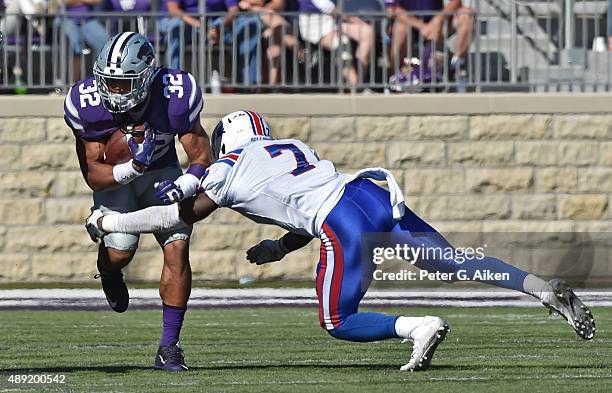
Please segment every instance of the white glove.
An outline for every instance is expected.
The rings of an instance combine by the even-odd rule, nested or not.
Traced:
[[[188,173],[177,178],[175,181],[165,180],[154,185],[156,192],[155,196],[160,200],[166,204],[171,204],[193,196],[196,192],[200,181],[197,177]]]
[[[289,251],[283,245],[281,239],[277,240],[264,240],[257,245],[251,248],[247,252],[247,258],[250,263],[254,263],[260,265],[281,260]]]
[[[100,209],[95,209],[87,218],[85,224],[86,229],[89,234],[92,241],[97,243],[99,239],[101,239],[108,233],[101,229],[98,225],[98,220],[104,216]]]

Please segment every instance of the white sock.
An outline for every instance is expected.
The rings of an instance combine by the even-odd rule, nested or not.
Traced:
[[[528,274],[525,278],[523,284],[523,288],[524,292],[533,296],[543,301],[543,294],[552,292],[552,288],[550,286],[547,282],[532,274]]]
[[[395,328],[396,332],[399,337],[407,339],[412,337],[412,332],[424,322],[424,317],[409,317],[399,316],[395,323]]]
[[[102,217],[102,229],[106,232],[135,233],[133,234],[156,232],[172,228],[184,223],[180,218],[179,213],[178,204],[175,203],[171,205],[161,206],[156,206],[133,212],[121,214],[113,214]]]

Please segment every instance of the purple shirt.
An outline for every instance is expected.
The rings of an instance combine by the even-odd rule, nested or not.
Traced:
[[[176,151],[174,145],[174,136],[187,133],[199,119],[199,115],[203,107],[203,95],[193,76],[181,70],[161,68],[155,77],[149,91],[149,103],[141,121],[149,123],[151,127],[157,134],[156,148],[150,169],[159,169],[177,163]],[[69,91],[64,103],[64,113],[66,121],[73,130],[75,135],[87,141],[102,140],[107,140],[116,129],[133,123],[129,116],[112,114],[105,108],[97,91],[95,79],[93,76],[74,84]]]
[[[444,4],[443,0],[396,0],[396,4],[407,11],[420,12],[432,11],[432,15],[420,16],[426,21],[430,20],[435,12],[443,10]]]
[[[197,13],[199,10],[199,1],[197,0],[172,0],[172,2],[178,4],[180,9],[188,13]],[[171,1],[167,0],[162,0],[162,11],[167,11],[167,3]]]
[[[84,4],[79,4],[81,5],[67,6],[66,7],[66,13],[69,15],[72,13],[81,13],[79,14],[88,13],[92,11],[93,11],[93,6],[88,5]],[[69,16],[70,20],[71,19],[76,20],[90,19],[93,17],[84,15],[79,15],[77,16]]]
[[[151,5],[149,0],[111,0],[112,11],[144,12],[151,10]]]
[[[237,6],[240,0],[206,0],[205,11],[208,12],[226,12],[230,7]],[[169,2],[177,3],[182,10],[188,13],[197,13],[199,10],[198,0],[162,0],[161,7],[161,11],[167,11],[168,7],[167,6]]]

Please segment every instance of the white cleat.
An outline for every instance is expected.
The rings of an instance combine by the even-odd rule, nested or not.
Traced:
[[[426,316],[423,323],[412,332],[411,338],[414,343],[412,353],[409,362],[400,368],[401,371],[415,371],[426,370],[430,364],[434,353],[438,345],[445,339],[447,334],[450,330],[449,326],[446,321],[438,317]]]

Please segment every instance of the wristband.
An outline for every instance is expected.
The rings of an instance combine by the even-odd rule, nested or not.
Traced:
[[[113,176],[116,182],[120,184],[124,185],[129,183],[136,178],[142,175],[142,173],[137,171],[133,166],[132,161],[134,160],[131,160],[123,164],[118,164],[113,167]]]
[[[205,176],[204,175],[207,168],[203,165],[199,164],[193,164],[187,169],[186,173],[194,176],[199,179],[200,179]]]

